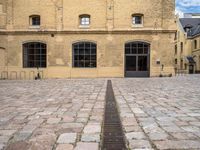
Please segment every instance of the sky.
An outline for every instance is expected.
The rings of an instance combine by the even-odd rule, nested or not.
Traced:
[[[176,14],[178,13],[181,18],[183,15],[183,13],[200,13],[200,0],[176,0]]]

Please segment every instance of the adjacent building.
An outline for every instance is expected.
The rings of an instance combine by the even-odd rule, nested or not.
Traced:
[[[150,77],[162,75],[172,75],[175,73],[174,68],[174,40],[176,29],[174,13],[175,5],[174,0],[83,0],[28,0],[0,0],[0,72],[1,78],[10,79],[34,79],[39,71],[41,78],[72,78],[95,77]]]
[[[182,18],[178,19],[177,24],[177,36],[175,46],[175,66],[177,73],[189,73],[191,74],[196,73],[200,73],[200,13],[198,18],[198,14],[189,14],[185,15],[184,14],[185,18]]]

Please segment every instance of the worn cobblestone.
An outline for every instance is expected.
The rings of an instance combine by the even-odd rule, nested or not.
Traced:
[[[101,142],[101,133],[104,110],[106,86],[107,79],[84,79],[62,80],[25,81],[0,81],[0,150],[5,146],[9,149],[42,149],[47,150],[52,149],[59,150],[63,149],[88,150],[98,150]],[[158,78],[140,79],[138,78],[112,79],[114,91],[119,109],[124,132],[127,138],[127,143],[130,149],[151,149],[155,148],[160,149],[200,149],[200,83],[200,75],[190,75],[168,78]],[[71,133],[76,134],[76,138],[73,138],[73,144],[60,144],[58,139],[63,134],[68,134]]]
[[[66,149],[73,149],[77,142],[82,141],[77,137],[82,134],[84,128],[86,133],[95,132],[95,139],[91,138],[87,135],[83,136],[83,141],[93,141],[97,142],[97,149],[100,141],[101,125],[103,120],[104,106],[105,99],[106,79],[77,79],[71,80],[59,79],[57,80],[25,81],[0,81],[0,150],[4,146],[10,149],[24,149],[22,150],[34,149],[49,150],[53,148],[57,150]],[[60,137],[64,134],[68,135],[72,133],[74,134],[63,138]],[[61,143],[72,143],[75,145],[65,144],[58,144]],[[89,143],[91,146],[96,148],[96,145]],[[91,130],[88,128],[95,127],[95,129]]]
[[[123,127],[125,132],[130,149],[145,148],[150,148],[155,147],[158,149],[200,149],[200,116],[199,118],[200,110],[200,91],[199,93],[200,85],[200,75],[188,75],[186,76],[181,76],[169,78],[134,79],[129,78],[125,79],[112,79],[113,83],[114,91],[119,108]],[[143,131],[147,139],[138,139],[141,137],[138,135],[131,136],[131,133]],[[135,125],[138,128],[134,129]]]

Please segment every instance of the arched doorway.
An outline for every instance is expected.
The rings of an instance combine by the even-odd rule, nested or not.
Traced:
[[[150,73],[150,44],[145,42],[136,41],[134,42],[129,42],[125,44],[125,77],[149,77]]]

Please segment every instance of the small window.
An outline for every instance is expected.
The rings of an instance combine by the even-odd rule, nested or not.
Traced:
[[[90,24],[90,15],[80,15],[79,19],[80,17],[80,25],[83,26],[89,26]]]
[[[143,15],[141,14],[136,14],[132,15],[132,24],[135,25],[142,25],[143,23]]]
[[[177,45],[175,45],[175,55],[177,55]]]
[[[40,16],[38,15],[32,15],[34,16],[30,16],[30,25],[33,26],[40,26]]]
[[[183,53],[183,42],[182,41],[180,46],[181,48],[181,53]]]
[[[176,66],[178,62],[176,58],[175,61]]]
[[[197,40],[194,40],[194,49],[197,49]]]

